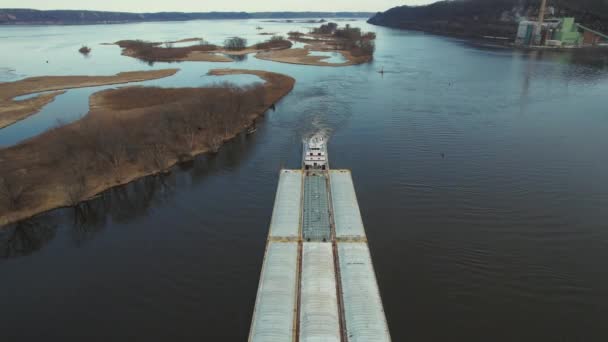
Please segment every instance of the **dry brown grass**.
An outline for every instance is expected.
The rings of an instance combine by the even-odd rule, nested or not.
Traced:
[[[272,49],[279,50],[287,49],[291,48],[293,44],[289,41],[284,39],[272,39],[270,40],[265,42],[259,43],[255,45],[255,48],[259,50],[268,50]]]
[[[174,75],[180,69],[166,69],[162,70],[127,72],[120,73],[112,76],[51,76],[33,77],[14,82],[0,83],[0,128],[8,126],[16,122],[24,119],[40,111],[41,108],[55,99],[55,97],[63,93],[63,91],[57,91],[69,89],[105,85],[120,84],[162,78]],[[55,91],[51,93],[41,94],[33,98],[20,101],[13,100],[15,97],[47,91]]]
[[[332,50],[315,50],[307,48],[295,48],[297,49],[279,50],[274,50],[261,52],[256,55],[256,58],[278,62],[292,64],[338,67],[361,64],[369,61],[372,58],[368,56],[353,56],[350,51]],[[346,60],[346,62],[340,63],[329,63],[324,60],[329,57],[321,56],[313,56],[309,55],[309,51],[334,51],[341,54]]]
[[[150,63],[162,61],[164,62],[173,61],[177,62],[183,61],[231,62],[234,60],[224,55],[242,55],[259,52],[263,50],[274,49],[289,49],[293,44],[287,40],[270,39],[270,40],[241,49],[233,50],[222,48],[212,44],[200,45],[194,45],[186,47],[171,47],[170,44],[174,42],[167,42],[169,46],[163,46],[163,43],[157,42],[148,42],[140,40],[125,40],[116,42],[123,50],[122,54],[126,56],[137,58]],[[191,41],[191,39],[184,39],[175,42]]]
[[[65,91],[56,91],[58,92],[44,93],[32,98],[20,101],[10,101],[12,100],[4,101],[0,100],[0,129],[4,128],[28,117],[38,112],[46,105],[54,100],[59,95],[65,93]]]
[[[0,150],[0,226],[58,207],[72,206],[104,190],[120,184],[125,184],[137,178],[165,170],[179,161],[207,151],[215,151],[223,143],[248,127],[274,103],[291,91],[295,82],[293,78],[284,75],[260,71],[223,69],[212,71],[211,75],[242,74],[257,75],[264,79],[265,83],[247,87],[237,87],[226,83],[206,88],[187,88],[173,89],[133,87],[106,90],[91,95],[91,111],[83,118],[71,124],[58,127],[18,145]]]
[[[149,62],[162,61],[175,61],[187,58],[190,53],[197,52],[202,52],[209,53],[217,50],[218,47],[210,44],[206,45],[194,45],[186,47],[161,47],[162,43],[152,42],[147,42],[139,40],[125,40],[115,43],[124,49],[123,54]],[[166,42],[170,44],[172,43],[193,41],[190,39],[186,39],[174,42]]]

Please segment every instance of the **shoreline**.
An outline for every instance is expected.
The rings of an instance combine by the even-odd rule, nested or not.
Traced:
[[[323,50],[303,48],[294,48],[283,50],[258,52],[255,57],[262,60],[266,60],[281,63],[303,65],[330,67],[342,67],[363,64],[372,60],[372,56],[357,57],[353,56],[349,51],[339,50]],[[316,56],[310,55],[310,51],[325,52],[333,52],[340,53],[346,61],[341,63],[334,63],[324,62],[331,57],[327,56]]]
[[[244,131],[276,103],[292,91],[296,80],[286,75],[256,70],[228,69],[210,70],[209,75],[218,76],[240,74],[253,74],[265,80],[262,104],[250,108],[252,112],[246,112],[239,122],[234,122],[230,130],[213,136],[213,147],[204,142],[193,143],[187,152],[174,153],[168,145],[156,157],[162,159],[162,163],[152,166],[141,160],[131,163],[125,160],[122,164],[115,164],[115,170],[108,165],[102,170],[95,170],[91,173],[74,175],[66,175],[70,170],[49,169],[49,162],[44,160],[33,160],[32,155],[43,155],[52,151],[44,151],[54,144],[69,145],[71,141],[62,141],[60,137],[81,133],[97,121],[88,121],[93,120],[111,121],[109,128],[125,129],[126,120],[130,120],[134,123],[151,121],[153,117],[148,112],[161,107],[155,103],[147,107],[130,107],[111,98],[125,92],[145,92],[149,91],[172,92],[187,99],[217,88],[173,88],[166,91],[159,88],[129,87],[101,91],[92,95],[89,114],[73,123],[42,134],[16,146],[0,150],[0,162],[13,166],[15,173],[21,176],[25,185],[27,176],[37,180],[44,180],[44,183],[31,185],[31,197],[39,201],[33,205],[6,211],[0,215],[0,229],[8,225],[54,209],[76,206],[93,198],[109,189],[130,183],[140,178],[165,172],[181,162],[189,160],[200,154],[214,152],[222,145]],[[78,164],[78,160],[74,161],[64,161],[84,153],[77,146],[63,152],[59,163]],[[74,189],[76,179],[87,176],[82,189],[78,189],[80,195],[77,201],[68,197]],[[27,171],[33,165],[44,166],[48,169]],[[105,139],[112,139],[111,134],[106,128],[99,134],[106,135]],[[142,100],[164,102],[163,96]],[[114,118],[106,119],[111,114],[119,114],[117,118],[123,118],[116,122]],[[87,161],[80,160],[81,166],[86,169]],[[40,178],[35,172],[45,174],[47,178]],[[29,156],[26,161],[18,160],[24,155]],[[129,126],[128,134],[134,134]],[[232,99],[240,103],[237,97]]]
[[[164,69],[160,70],[123,72],[114,75],[106,76],[47,76],[31,77],[13,82],[0,83],[0,129],[4,128],[38,113],[41,109],[67,90],[72,89],[121,84],[159,79],[175,75],[180,69]],[[15,98],[26,95],[36,94],[43,93],[28,99],[17,101]]]
[[[578,52],[582,51],[599,52],[608,52],[608,45],[604,46],[584,46],[562,47],[536,46],[519,46],[515,44],[514,39],[503,37],[475,36],[464,34],[460,34],[453,32],[427,30],[420,28],[404,28],[392,25],[384,25],[367,22],[371,25],[398,30],[402,31],[419,32],[417,33],[427,34],[439,37],[454,39],[468,43],[476,46],[492,48],[507,49],[515,51],[542,51],[565,52]]]

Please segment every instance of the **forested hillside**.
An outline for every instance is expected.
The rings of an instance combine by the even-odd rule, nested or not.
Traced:
[[[112,23],[138,22],[155,21],[179,21],[209,19],[251,19],[274,18],[369,18],[372,13],[362,12],[258,12],[254,13],[242,12],[208,12],[194,13],[172,12],[146,13],[113,12],[97,11],[71,10],[49,10],[45,11],[29,9],[0,9],[0,25],[23,24],[89,24]]]
[[[404,6],[396,7],[382,13],[378,13],[368,21],[373,24],[398,28],[418,30],[441,34],[470,37],[496,36],[513,38],[515,34],[518,21],[524,17],[537,17],[540,4],[540,0],[454,0],[452,1],[442,1],[424,6]],[[549,15],[561,16],[572,16],[576,18],[577,22],[603,32],[608,32],[608,0],[548,0]]]

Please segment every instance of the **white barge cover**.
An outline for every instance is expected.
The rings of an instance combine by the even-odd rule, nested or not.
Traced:
[[[298,238],[300,235],[300,219],[302,202],[301,198],[303,177],[301,170],[282,170],[280,176],[270,226],[269,236],[273,238]]]
[[[390,342],[391,338],[381,298],[350,171],[345,170],[314,171],[305,173],[301,170],[281,170],[270,226],[248,342]]]
[[[269,242],[267,248],[263,264],[249,338],[250,342],[289,342],[294,340],[294,320],[297,298],[297,274],[298,242]]]
[[[330,175],[331,193],[333,210],[335,225],[335,233],[337,238],[365,238],[365,232],[358,203],[352,178],[350,170],[331,170]]]
[[[302,252],[302,261],[300,303],[300,342],[340,342],[340,318],[338,308],[336,280],[334,266],[333,248],[331,243],[315,242],[304,242]]]
[[[361,342],[365,341],[384,342],[391,341],[387,323],[375,275],[369,250],[366,243],[357,243],[343,242],[338,244],[338,253],[346,329],[349,342]]]

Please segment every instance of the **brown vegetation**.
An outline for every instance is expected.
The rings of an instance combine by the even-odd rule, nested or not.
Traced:
[[[218,50],[218,46],[211,44],[201,44],[184,47],[172,47],[173,42],[167,42],[163,48],[162,43],[152,42],[148,42],[140,40],[124,40],[115,43],[123,49],[123,55],[134,57],[147,62],[166,61],[180,61],[193,60],[189,58],[192,55],[196,56],[196,61],[227,62],[232,62],[230,58],[222,56],[218,56],[213,53]]]
[[[223,47],[211,44],[201,39],[199,44],[185,47],[175,47],[171,44],[181,41],[163,43],[157,42],[148,42],[140,40],[125,40],[115,43],[123,49],[122,55],[133,57],[151,63],[159,61],[167,62],[176,61],[197,61],[220,62],[231,62],[234,60],[225,55],[243,55],[258,52],[262,50],[273,49],[289,49],[293,44],[280,36],[272,36],[268,41],[247,47],[245,39],[237,37],[230,38],[225,41]]]
[[[375,46],[374,41],[376,37],[375,33],[371,32],[362,32],[360,28],[352,27],[347,23],[344,28],[340,28],[337,24],[330,22],[312,30],[312,36],[321,39],[306,40],[310,43],[320,43],[331,48],[332,47],[337,50],[349,51],[354,57],[362,57],[367,56],[371,59],[375,50]]]
[[[59,95],[65,93],[65,91],[58,91],[56,92],[44,93],[32,98],[19,101],[12,101],[9,99],[0,99],[0,129],[4,128],[28,117],[38,112],[49,103],[53,101]]]
[[[33,77],[14,82],[0,83],[0,129],[23,119],[38,112],[43,107],[54,100],[56,96],[60,95],[64,92],[59,90],[96,86],[118,84],[163,78],[174,75],[179,69],[165,69],[163,70],[141,71],[120,73],[112,76],[51,76]],[[41,94],[35,97],[19,101],[14,100],[15,97],[31,94],[39,93],[48,91],[57,91],[55,92]]]
[[[82,54],[87,55],[91,52],[91,48],[90,48],[87,46],[82,46],[78,51]]]
[[[224,83],[205,88],[189,88],[169,89],[149,87],[129,87],[102,91],[92,95],[90,112],[83,118],[73,123],[56,128],[18,145],[0,150],[0,225],[19,220],[53,208],[65,206],[74,206],[104,190],[146,175],[162,172],[180,160],[191,159],[195,154],[217,150],[223,142],[233,137],[251,125],[253,121],[292,89],[295,82],[293,78],[279,74],[261,71],[239,70],[213,70],[211,75],[251,74],[260,76],[266,82],[244,87]]]
[[[292,47],[292,43],[284,38],[283,36],[277,35],[273,35],[268,41],[256,44],[255,47],[258,50],[279,50],[288,49]]]
[[[295,31],[288,32],[289,39],[295,41],[308,44],[303,48],[277,51],[267,51],[258,53],[256,57],[262,59],[285,63],[298,64],[321,66],[345,66],[365,63],[370,61],[373,57],[375,49],[374,41],[376,37],[375,33],[371,32],[364,33],[358,28],[354,28],[347,24],[344,28],[340,28],[337,24],[331,22],[312,29],[310,35]],[[341,54],[347,61],[343,63],[330,63],[323,61],[329,57],[319,56],[310,56],[309,51],[335,51]]]
[[[180,43],[193,42],[197,42],[204,41],[204,39],[202,38],[184,38],[186,39],[175,40],[177,41],[172,41],[169,43]]]

